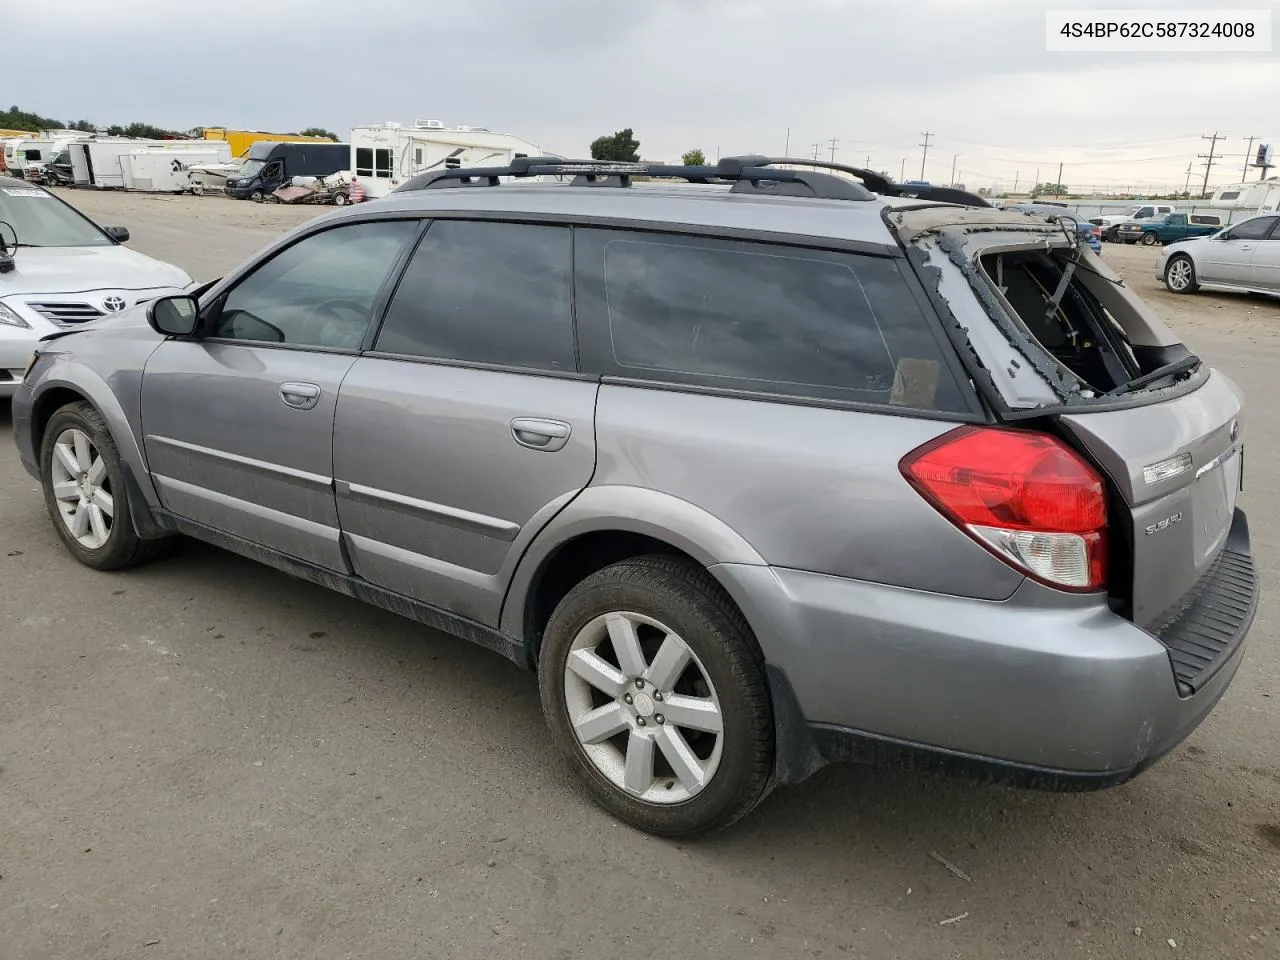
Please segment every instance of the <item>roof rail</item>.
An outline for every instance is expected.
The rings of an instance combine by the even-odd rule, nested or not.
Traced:
[[[923,199],[974,206],[989,206],[986,200],[974,194],[950,188],[897,184],[870,170],[816,160],[752,156],[724,157],[714,165],[675,165],[538,157],[519,157],[502,167],[465,167],[433,171],[417,175],[395,189],[395,193],[432,189],[499,185],[503,178],[525,178],[545,176],[572,177],[571,185],[588,186],[630,187],[635,177],[684,180],[693,183],[732,183],[731,192],[859,201],[873,200],[875,192],[887,196],[914,196]],[[847,174],[863,182],[823,172],[827,169]],[[819,168],[815,170],[786,168],[782,165]]]

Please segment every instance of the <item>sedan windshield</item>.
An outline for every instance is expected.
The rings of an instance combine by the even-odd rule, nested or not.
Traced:
[[[10,244],[16,239],[19,246],[44,247],[107,246],[114,242],[85,217],[44,189],[32,186],[0,186],[0,223],[8,225],[0,228],[0,237]]]

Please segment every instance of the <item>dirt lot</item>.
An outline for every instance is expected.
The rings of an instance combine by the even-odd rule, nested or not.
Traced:
[[[1245,495],[1265,592],[1247,660],[1227,698],[1183,747],[1132,784],[1095,795],[1052,796],[853,768],[830,768],[802,787],[778,791],[740,829],[697,843],[663,843],[619,826],[580,796],[545,736],[534,682],[498,657],[202,545],[186,544],[170,561],[121,575],[100,575],[76,565],[56,541],[37,489],[12,452],[7,410],[0,411],[0,950],[2,960],[197,960],[201,958],[648,958],[666,956],[926,958],[1280,958],[1280,504],[1280,303],[1234,296],[1172,297],[1152,280],[1153,250],[1107,246],[1104,252],[1198,350],[1239,382],[1251,399]],[[66,196],[100,221],[131,228],[133,246],[210,279],[319,209],[266,207],[228,200],[70,193]],[[969,879],[951,874],[931,854],[955,863]]]

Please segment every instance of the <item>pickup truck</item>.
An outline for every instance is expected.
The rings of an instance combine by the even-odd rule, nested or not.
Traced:
[[[1118,238],[1125,243],[1140,242],[1145,245],[1168,244],[1187,239],[1212,234],[1223,228],[1222,218],[1217,215],[1172,213],[1159,220],[1136,221],[1120,225]]]
[[[1090,222],[1102,228],[1102,239],[1106,242],[1119,242],[1118,232],[1121,225],[1136,220],[1157,220],[1175,211],[1173,205],[1148,203],[1132,206],[1123,213],[1099,216],[1091,219]]]

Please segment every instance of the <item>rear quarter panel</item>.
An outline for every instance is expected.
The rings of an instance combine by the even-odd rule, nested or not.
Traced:
[[[690,504],[735,532],[766,564],[941,593],[994,600],[1009,598],[1024,578],[969,539],[921,498],[900,474],[898,463],[908,452],[958,425],[938,420],[606,384],[601,388],[597,410],[597,472],[590,487],[640,487]]]

